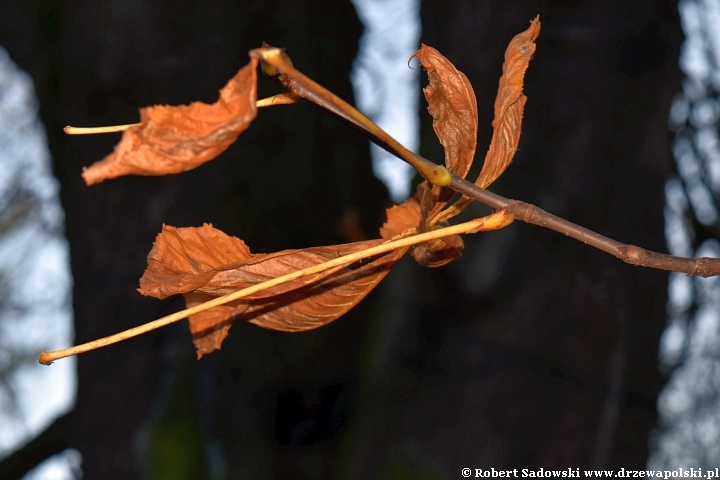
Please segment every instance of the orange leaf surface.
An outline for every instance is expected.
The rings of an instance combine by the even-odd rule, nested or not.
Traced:
[[[464,242],[458,234],[411,246],[411,254],[418,263],[426,267],[440,267],[459,257],[464,249]],[[380,233],[383,238],[391,238],[410,228],[418,227],[421,217],[421,207],[416,197],[411,197],[402,204],[391,207],[387,211],[387,220],[381,228]],[[431,229],[435,230],[447,226],[446,222],[440,222]]]
[[[477,140],[477,106],[474,92],[467,77],[455,68],[453,64],[435,49],[423,44],[414,55],[427,72],[429,84],[423,91],[428,104],[428,110],[433,118],[433,128],[445,152],[445,165],[451,171],[464,178],[471,167],[475,152]],[[419,225],[419,231],[426,231],[427,221],[441,211],[456,192],[446,188],[431,186],[425,181],[422,189],[428,190],[421,195],[421,219]],[[422,265],[424,261],[418,260]]]
[[[316,265],[343,255],[360,251],[386,242],[382,239],[325,247],[319,247],[253,255],[242,240],[227,235],[209,225],[197,228],[177,228],[164,226],[148,257],[148,267],[140,282],[140,293],[162,299],[173,294],[183,294],[189,307],[288,273]],[[335,268],[280,284],[231,303],[189,317],[190,327],[199,357],[220,347],[233,321],[245,320],[265,328],[294,332],[317,328],[335,320],[353,307],[378,284],[408,249],[401,248],[359,265]]]
[[[386,210],[387,219],[380,229],[380,234],[382,238],[387,239],[398,235],[411,228],[416,228],[420,220],[420,205],[415,197],[411,197],[399,205],[394,205]]]
[[[445,165],[451,171],[464,178],[467,174],[472,164],[477,142],[477,106],[474,92],[467,77],[455,68],[452,63],[435,49],[423,44],[414,55],[427,72],[429,84],[423,91],[428,104],[428,110],[433,118],[433,128],[445,150]]]
[[[490,146],[481,172],[475,183],[482,188],[485,188],[497,179],[511,163],[519,143],[524,106],[527,98],[522,92],[525,73],[536,47],[534,40],[538,37],[540,29],[539,16],[532,20],[529,28],[512,39],[506,50],[503,66],[503,72],[500,78],[498,92],[494,107],[493,134]]]
[[[413,257],[420,265],[431,268],[441,267],[460,257],[464,248],[464,240],[458,235],[451,235],[415,245],[414,245],[411,253]],[[432,231],[449,226],[446,222],[439,222],[429,230]]]
[[[88,186],[105,180],[131,174],[148,176],[179,173],[193,169],[213,159],[229,147],[256,117],[257,59],[251,59],[250,63],[244,67],[221,89],[218,101],[211,105],[200,102],[178,106],[157,105],[140,109],[141,123],[125,131],[120,141],[110,155],[86,169],[82,175]]]

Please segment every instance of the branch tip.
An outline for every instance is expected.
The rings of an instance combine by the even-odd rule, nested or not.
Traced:
[[[43,350],[39,356],[39,363],[48,366],[52,364],[54,359],[52,356],[51,352],[44,351]]]
[[[140,123],[135,123],[131,124],[117,125],[112,126],[90,127],[76,127],[68,125],[63,130],[66,134],[73,135],[100,134],[105,133],[109,133],[122,132],[132,127],[140,125]]]

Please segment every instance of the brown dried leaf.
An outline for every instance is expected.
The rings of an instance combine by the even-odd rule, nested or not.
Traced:
[[[394,205],[386,210],[387,219],[380,229],[380,234],[382,238],[387,239],[398,235],[411,228],[415,228],[419,225],[420,217],[420,205],[418,201],[415,197],[411,197],[399,205]]]
[[[271,254],[252,255],[241,240],[227,235],[206,224],[199,228],[177,228],[164,226],[148,257],[148,267],[140,282],[140,293],[160,298],[175,294],[184,294],[189,307],[250,286],[351,253],[357,252],[383,243],[383,239],[358,242],[342,245],[283,251]],[[293,332],[317,328],[333,321],[349,310],[375,287],[408,249],[403,248],[375,258],[357,267],[338,267],[284,283],[248,296],[230,304],[214,308],[190,317],[190,327],[199,357],[220,347],[233,321],[245,320],[262,327]]]
[[[145,295],[163,299],[175,294],[188,292],[200,287],[212,279],[216,273],[216,268],[252,258],[249,248],[242,240],[228,235],[209,224],[205,224],[201,228],[179,228],[163,225],[162,231],[158,236],[148,257],[148,267],[140,281],[140,292]]]
[[[520,139],[522,118],[525,103],[527,98],[522,92],[525,73],[536,47],[534,40],[538,37],[540,29],[539,16],[532,20],[529,28],[512,39],[506,51],[502,74],[494,107],[493,136],[480,174],[475,183],[482,188],[485,188],[496,180],[511,163]]]
[[[189,325],[198,358],[215,350],[220,349],[223,341],[227,337],[232,321],[240,314],[247,310],[248,303],[239,300],[204,311],[189,317]],[[217,298],[211,295],[191,292],[184,294],[187,309]]]
[[[179,173],[193,169],[213,159],[229,147],[256,117],[257,59],[251,59],[250,63],[244,67],[221,89],[218,101],[211,105],[196,101],[188,106],[184,105],[176,106],[157,105],[140,109],[141,123],[125,131],[120,142],[116,145],[114,152],[85,170],[82,175],[88,185],[130,174],[151,176]]]
[[[411,253],[413,257],[420,265],[431,268],[441,267],[460,257],[464,248],[464,240],[458,235],[451,235],[415,245],[413,247]],[[446,222],[439,222],[429,230],[432,231],[449,226]]]
[[[428,110],[433,118],[433,128],[445,150],[445,165],[451,171],[464,178],[470,169],[475,151],[477,139],[477,106],[474,92],[467,77],[455,68],[452,63],[435,49],[423,44],[414,55],[427,72],[429,84],[423,91],[428,104]]]
[[[433,118],[433,127],[437,136],[445,151],[445,165],[451,171],[464,178],[471,167],[475,152],[477,140],[477,106],[474,92],[467,77],[455,68],[452,63],[435,49],[423,44],[415,54],[421,65],[427,72],[429,84],[423,91],[428,104],[428,110]],[[427,230],[428,220],[440,212],[456,192],[448,188],[434,187],[423,181],[420,198],[421,203],[419,231],[423,232]]]
[[[440,267],[461,256],[464,246],[462,238],[458,235],[450,236],[415,245],[411,249],[412,257],[421,265],[428,267]],[[387,210],[387,219],[380,230],[380,235],[386,239],[398,235],[411,228],[418,228],[421,216],[421,207],[416,197],[411,197],[402,204],[393,206]],[[447,226],[447,222],[440,222],[431,229],[433,230]]]

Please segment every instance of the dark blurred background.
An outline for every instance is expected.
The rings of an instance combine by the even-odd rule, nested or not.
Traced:
[[[16,478],[48,456],[70,446],[80,451],[85,478],[262,479],[392,478],[459,479],[461,468],[645,468],[649,433],[656,423],[656,399],[663,382],[657,367],[657,344],[665,322],[667,273],[632,267],[559,234],[519,223],[504,230],[467,238],[465,256],[448,266],[430,271],[405,258],[371,295],[347,315],[320,330],[296,334],[269,331],[247,324],[235,324],[221,349],[197,362],[185,322],[79,357],[77,406],[28,445],[0,463],[0,478]],[[216,100],[217,90],[247,61],[246,52],[264,41],[286,48],[298,68],[342,97],[352,101],[349,74],[362,28],[350,1],[4,0],[0,5],[0,43],[35,82],[61,192],[72,259],[76,344],[150,321],[184,307],[180,298],[160,302],[135,292],[150,248],[162,225],[198,226],[205,222],[243,239],[255,253],[349,241],[359,231],[374,238],[389,202],[385,188],[372,175],[366,141],[305,103],[264,110],[234,146],[211,163],[175,177],[127,177],[86,188],[80,170],[109,153],[119,136],[66,137],[61,127],[134,123],[139,106]],[[676,63],[682,38],[675,1],[424,0],[421,5],[423,42],[437,48],[468,76],[477,94],[479,116],[478,162],[483,158],[491,135],[492,108],[505,47],[539,12],[543,28],[526,79],[527,103],[519,152],[513,164],[491,190],[531,203],[615,239],[663,252],[663,185],[672,168],[667,109],[682,80]],[[421,153],[438,162],[444,156],[423,111]],[[276,93],[276,84],[260,79],[260,96]]]

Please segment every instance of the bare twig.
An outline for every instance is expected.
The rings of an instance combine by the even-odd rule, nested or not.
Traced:
[[[140,123],[132,123],[134,124],[129,124],[95,127],[76,127],[68,125],[63,129],[66,134],[71,135],[83,135],[96,134],[111,133],[122,132],[132,127],[140,125]]]
[[[621,243],[553,215],[533,205],[520,201],[508,199],[483,189],[450,172],[450,181],[446,183],[435,183],[427,173],[443,167],[409,151],[357,110],[289,65],[279,54],[279,50],[266,48],[254,50],[263,60],[272,65],[288,77],[284,83],[285,88],[328,111],[361,132],[369,139],[386,150],[411,164],[426,178],[436,185],[446,186],[472,199],[496,209],[507,207],[516,219],[553,230],[611,254],[625,262],[633,265],[678,272],[706,277],[720,275],[720,259],[704,257],[680,257],[653,252],[636,246]],[[450,214],[441,213],[439,219],[450,217],[465,206],[466,199],[462,199],[454,206],[449,207]]]
[[[623,261],[633,265],[678,272],[705,277],[720,275],[720,259],[704,257],[681,257],[658,253],[614,240],[551,214],[533,205],[515,200],[510,200],[481,188],[453,174],[453,178],[448,187],[453,189],[475,200],[494,208],[507,208],[517,220],[551,229],[589,245],[611,254]]]
[[[450,173],[444,166],[438,165],[407,149],[358,110],[290,65],[283,56],[282,51],[276,48],[261,48],[250,51],[251,56],[255,56],[279,70],[285,77],[282,82],[284,88],[321,107],[358,131],[372,141],[389,152],[400,157],[411,165],[425,178],[434,185],[445,186],[450,182]]]
[[[493,230],[505,227],[514,220],[508,210],[501,210],[491,215],[460,224],[420,234],[414,234],[413,230],[404,232],[405,237],[388,241],[380,245],[347,255],[307,268],[284,275],[206,302],[134,328],[90,342],[65,349],[49,352],[43,351],[39,357],[39,363],[49,365],[55,360],[97,349],[134,337],[176,322],[203,311],[234,301],[252,294],[295,279],[314,274],[332,268],[347,265],[359,260],[427,241],[453,235]]]

